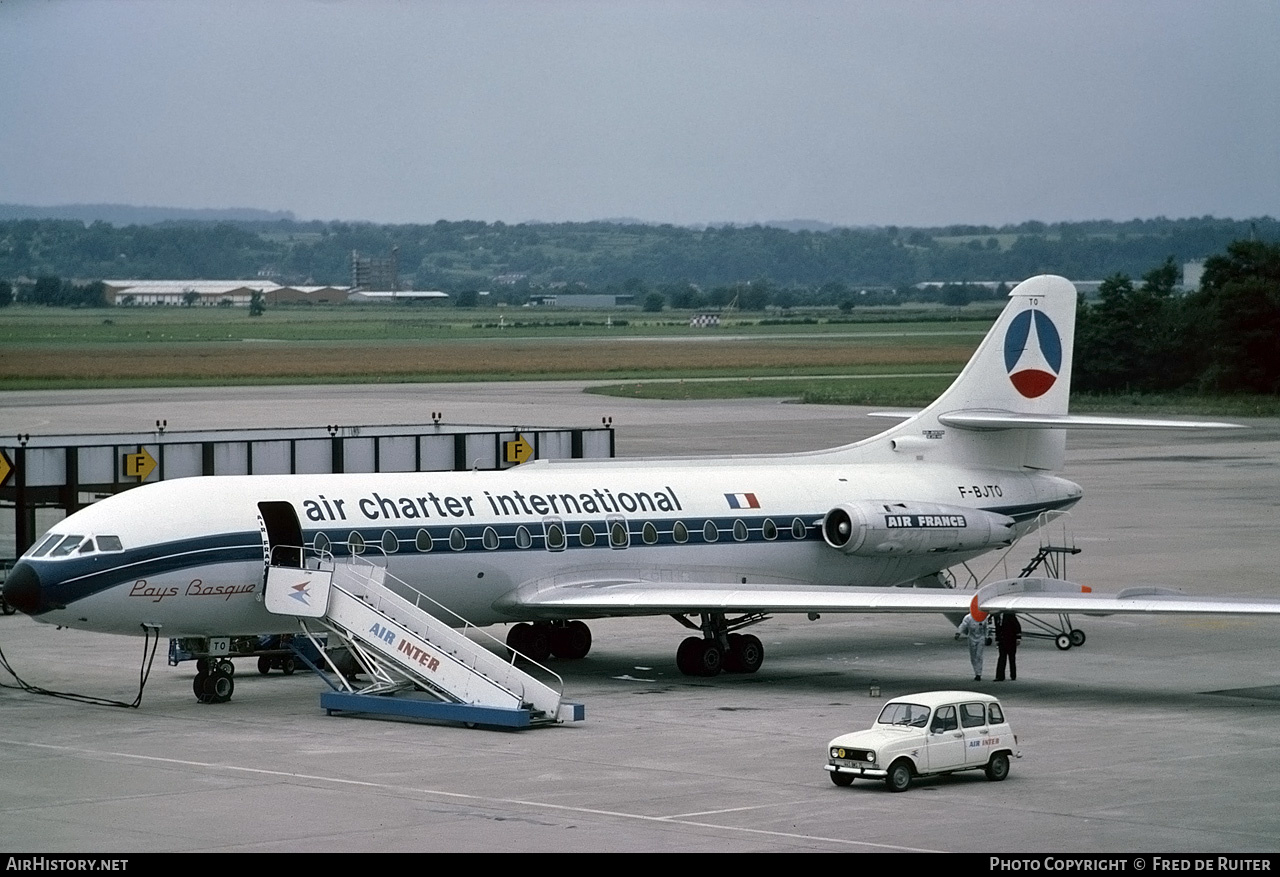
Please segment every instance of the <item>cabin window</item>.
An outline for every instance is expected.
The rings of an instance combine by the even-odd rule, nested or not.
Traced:
[[[494,550],[498,548],[500,543],[499,535],[493,527],[486,527],[483,532],[482,537],[482,545],[487,550]]]
[[[740,519],[734,521],[733,530],[733,536],[736,541],[742,542],[748,540],[749,532],[746,523]]]
[[[768,541],[772,541],[776,539],[778,534],[777,524],[767,517],[762,524],[762,534],[764,539]]]
[[[710,543],[718,541],[719,533],[714,521],[709,520],[704,523],[703,532],[704,542]]]
[[[684,543],[688,541],[689,536],[687,527],[683,522],[677,521],[673,526],[672,532],[674,541],[678,543]]]
[[[399,541],[395,534],[390,530],[386,530],[382,535],[381,540],[381,546],[384,553],[389,554],[397,553],[399,546]]]
[[[429,532],[424,529],[418,529],[415,539],[415,547],[420,552],[430,552],[433,548],[433,540]]]
[[[554,520],[544,522],[545,544],[547,549],[553,551],[560,551],[565,549],[567,541],[564,527],[561,522]]]
[[[642,537],[645,544],[653,545],[657,543],[659,536],[656,526],[651,522],[646,522],[642,529]]]
[[[355,531],[350,531],[347,542],[351,554],[362,554],[365,549],[365,543],[363,538],[359,532]]]
[[[796,539],[804,539],[807,534],[807,529],[803,521],[798,518],[794,518],[791,527],[792,537]]]
[[[329,551],[330,547],[330,539],[322,532],[314,536],[313,545],[314,551],[318,553],[324,553]]]
[[[622,521],[614,520],[610,527],[610,546],[615,549],[624,549],[629,546],[630,538],[626,524]]]
[[[520,525],[515,532],[514,540],[517,547],[521,549],[526,549],[531,547],[533,542],[531,534],[527,527]]]
[[[452,550],[457,551],[461,551],[465,549],[467,540],[461,529],[455,527],[450,531],[449,540],[449,545]]]
[[[596,533],[589,524],[583,524],[580,529],[579,534],[579,541],[582,546],[587,547],[594,546],[596,539]]]

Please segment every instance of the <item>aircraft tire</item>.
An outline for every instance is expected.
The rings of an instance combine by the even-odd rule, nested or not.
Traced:
[[[551,655],[552,629],[550,625],[542,622],[538,622],[529,625],[527,630],[523,636],[523,648],[517,649],[527,658],[534,662],[541,663],[545,662]]]
[[[1058,649],[1064,651],[1069,650],[1072,645],[1072,640],[1068,634],[1060,634],[1055,637],[1055,644]]]
[[[706,677],[713,677],[717,675],[724,669],[725,659],[725,654],[717,641],[713,640],[703,640],[699,649],[696,653],[698,675]]]
[[[208,678],[208,674],[204,672],[198,672],[193,679],[192,685],[194,694],[198,701],[202,703],[209,702],[206,700],[205,687]]]
[[[527,649],[527,643],[532,627],[531,623],[521,622],[512,626],[508,632],[506,639],[506,643],[509,649],[514,653],[525,654]]]
[[[550,638],[551,653],[560,659],[574,660],[584,658],[590,650],[592,643],[592,637],[590,629],[585,623],[579,620],[574,620],[561,627],[552,627]]]
[[[234,690],[234,679],[229,673],[215,672],[208,675],[204,681],[204,690],[205,698],[203,702],[212,703],[224,703],[230,700]]]
[[[698,660],[697,655],[700,651],[703,640],[697,637],[689,637],[682,641],[677,651],[676,658],[677,666],[681,673],[688,676],[701,675],[698,668]]]
[[[1072,629],[1069,634],[1070,640],[1073,647],[1080,647],[1086,642],[1086,635],[1084,631],[1080,629]]]
[[[757,672],[763,662],[764,654],[763,645],[758,638],[751,634],[737,635],[736,642],[732,635],[730,641],[731,653],[727,657],[725,669],[734,672],[748,674]]]

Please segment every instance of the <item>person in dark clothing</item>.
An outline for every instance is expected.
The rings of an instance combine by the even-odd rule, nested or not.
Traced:
[[[1006,661],[1008,666],[1010,680],[1016,680],[1017,676],[1016,667],[1016,653],[1021,634],[1021,626],[1014,613],[1001,613],[996,619],[996,638],[998,649],[998,657],[995,681],[1003,681],[1005,677]]]

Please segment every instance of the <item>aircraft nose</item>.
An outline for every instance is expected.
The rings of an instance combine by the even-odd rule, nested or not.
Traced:
[[[27,614],[35,614],[41,607],[43,598],[39,576],[31,565],[24,561],[19,561],[9,572],[4,583],[3,594],[4,600],[11,606]]]

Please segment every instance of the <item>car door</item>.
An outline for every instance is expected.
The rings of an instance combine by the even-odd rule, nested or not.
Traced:
[[[926,747],[926,763],[928,772],[937,772],[964,767],[966,762],[965,743],[965,736],[960,726],[955,705],[947,705],[936,708],[929,726]]]
[[[965,766],[985,765],[988,760],[991,740],[987,717],[986,704],[982,702],[968,702],[959,705],[960,726],[965,738]]]

